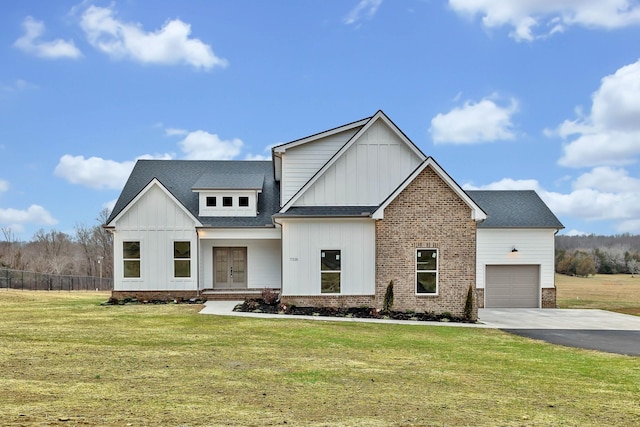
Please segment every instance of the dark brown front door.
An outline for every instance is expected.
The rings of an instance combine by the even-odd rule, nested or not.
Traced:
[[[214,289],[245,289],[247,286],[247,276],[246,272],[247,262],[247,248],[243,247],[224,248],[214,247],[213,252],[214,284],[213,285]]]

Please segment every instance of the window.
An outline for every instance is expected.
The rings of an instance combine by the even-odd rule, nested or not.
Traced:
[[[242,207],[248,207],[249,205],[249,198],[247,197],[239,197],[239,206]]]
[[[190,266],[190,241],[175,241],[174,244],[174,277],[178,278],[183,277],[191,277]]]
[[[217,198],[214,196],[210,196],[206,197],[206,206],[209,207],[215,207],[217,204]]]
[[[418,249],[416,255],[416,293],[421,294],[437,294],[438,290],[438,249]]]
[[[341,250],[321,250],[321,293],[340,293],[341,275]]]
[[[226,207],[231,207],[233,206],[232,199],[233,201],[232,197],[223,197],[223,206]]]
[[[123,278],[140,278],[140,241],[124,241],[123,244]]]

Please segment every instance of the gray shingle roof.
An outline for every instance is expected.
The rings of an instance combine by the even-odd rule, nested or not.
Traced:
[[[271,161],[227,161],[183,160],[139,160],[136,164],[116,203],[107,223],[111,222],[154,178],[158,179],[187,210],[205,226],[220,227],[256,227],[273,226],[271,216],[279,211],[279,199],[280,195],[279,184],[274,181]],[[230,177],[234,176],[245,184],[245,175],[255,177],[260,176],[264,181],[262,186],[262,192],[258,197],[258,210],[259,214],[255,217],[199,217],[198,194],[191,190],[204,175],[218,176],[225,175]]]
[[[288,209],[286,213],[277,214],[278,217],[295,217],[299,216],[322,217],[353,217],[370,216],[379,206],[321,206],[295,207],[295,206]]]
[[[203,174],[193,185],[192,190],[262,190],[264,181],[264,174],[248,173],[243,173],[241,171],[238,173],[223,173],[215,172]]]
[[[487,219],[478,225],[478,228],[551,228],[560,229],[564,227],[558,219],[541,199],[535,191],[531,190],[522,191],[465,191],[488,215]]]

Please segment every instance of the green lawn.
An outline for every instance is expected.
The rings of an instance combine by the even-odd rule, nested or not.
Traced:
[[[556,346],[486,329],[304,321],[287,318],[270,320],[198,315],[199,306],[179,305],[99,306],[107,294],[2,291],[0,297],[0,425],[94,425],[141,426],[171,425],[194,426],[207,425],[260,426],[265,425],[444,426],[474,425],[531,426],[640,425],[640,358]]]

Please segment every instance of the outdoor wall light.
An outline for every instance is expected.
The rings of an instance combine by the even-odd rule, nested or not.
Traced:
[[[513,245],[511,252],[513,253],[517,253],[518,251],[518,249],[514,246]]]

